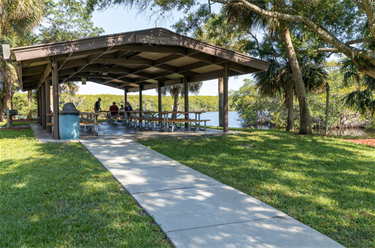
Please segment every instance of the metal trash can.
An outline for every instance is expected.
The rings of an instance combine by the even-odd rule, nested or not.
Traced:
[[[66,103],[63,107],[62,111],[59,111],[59,131],[60,139],[63,140],[70,140],[79,139],[79,116],[80,112],[76,109],[73,103]]]

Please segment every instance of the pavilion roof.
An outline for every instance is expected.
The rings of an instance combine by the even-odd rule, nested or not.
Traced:
[[[187,77],[188,82],[204,81],[223,77],[223,65],[228,62],[229,70],[229,76],[235,76],[267,70],[268,63],[258,59],[178,34],[162,28],[152,28],[154,29],[143,30],[61,42],[21,47],[12,49],[12,57],[17,63],[17,70],[21,90],[25,91],[39,88],[50,74],[52,69],[52,64],[56,63],[58,70],[58,77],[59,83],[74,81],[81,81],[82,77],[89,81],[121,89],[126,89],[130,92],[138,91],[141,84],[144,90],[157,88],[159,81],[164,86],[181,84],[183,76]]]

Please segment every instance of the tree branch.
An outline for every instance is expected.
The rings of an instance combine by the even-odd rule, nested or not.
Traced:
[[[375,41],[375,38],[371,37],[367,37],[369,38],[363,38],[350,41],[348,41],[344,44],[348,45],[361,43],[366,42],[368,42]]]
[[[367,0],[362,0],[362,8],[365,12],[368,18],[368,27],[370,31],[374,38],[375,36],[375,17],[373,9],[373,1]],[[361,8],[360,5],[357,4],[358,7]]]
[[[257,45],[257,48],[259,51],[260,47],[259,42],[255,35],[254,35],[248,30],[245,31],[248,33],[251,37],[252,35],[252,37],[255,41]]]
[[[362,2],[361,2],[358,0],[352,0],[352,2],[354,2],[360,9],[364,9],[363,8]]]
[[[252,3],[247,0],[212,0],[210,1],[231,5],[236,5],[240,4],[261,15],[273,18],[289,21],[297,22],[301,22],[305,24],[311,30],[318,35],[326,42],[330,44],[351,58],[355,55],[361,56],[368,59],[371,63],[375,63],[375,52],[368,50],[361,50],[350,46],[339,40],[332,34],[323,27],[319,26],[309,19],[305,17],[297,15],[293,15],[277,12],[270,11],[263,9]],[[368,0],[362,0],[365,1],[370,1]]]

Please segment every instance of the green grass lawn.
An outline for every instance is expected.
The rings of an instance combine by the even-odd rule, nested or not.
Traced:
[[[33,123],[37,123],[37,121],[21,122],[17,122],[13,121],[13,126],[19,126],[28,125]],[[4,122],[0,122],[0,127],[6,127],[7,125],[7,121],[2,121]]]
[[[0,247],[171,247],[158,226],[153,223],[152,217],[146,216],[131,196],[122,189],[120,185],[104,167],[79,143],[59,144],[47,144],[37,143],[31,130],[0,130]]]
[[[158,139],[140,140],[143,144],[165,155],[205,174],[252,196],[282,211],[333,239],[347,247],[375,247],[375,147],[358,145],[330,137],[318,136],[302,136],[297,134],[280,131],[247,130],[248,133],[243,134],[203,137],[187,139]]]

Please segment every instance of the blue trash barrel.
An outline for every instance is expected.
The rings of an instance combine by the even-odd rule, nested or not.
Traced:
[[[60,139],[63,140],[70,140],[79,139],[79,113],[80,113],[75,107],[73,103],[66,103],[63,107],[62,111],[59,111],[59,131]]]

